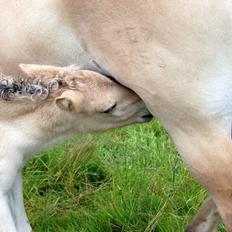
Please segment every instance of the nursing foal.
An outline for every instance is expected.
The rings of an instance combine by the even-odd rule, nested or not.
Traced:
[[[5,76],[0,76],[0,126],[1,130],[0,141],[0,232],[30,232],[31,228],[28,222],[24,208],[23,202],[21,170],[27,160],[31,158],[34,154],[43,149],[56,142],[60,139],[76,132],[86,132],[101,131],[131,123],[148,121],[151,117],[142,101],[131,91],[108,79],[102,75],[92,71],[83,70],[73,67],[63,68],[59,67],[32,65],[20,65],[20,67],[28,76],[23,79],[17,79]]]

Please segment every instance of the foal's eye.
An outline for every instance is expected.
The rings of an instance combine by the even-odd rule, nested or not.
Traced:
[[[110,113],[116,108],[117,104],[116,102],[115,104],[111,106],[111,107],[101,113],[108,113],[106,114]]]

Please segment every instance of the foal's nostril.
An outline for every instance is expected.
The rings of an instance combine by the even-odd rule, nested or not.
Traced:
[[[140,118],[142,118],[144,122],[148,122],[152,120],[153,116],[152,114],[146,114],[148,115],[144,115]]]

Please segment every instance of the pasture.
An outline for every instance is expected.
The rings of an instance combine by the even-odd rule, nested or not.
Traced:
[[[165,232],[182,232],[195,213],[206,196],[206,192],[196,183],[191,175],[186,169],[179,156],[171,139],[157,121],[153,121],[145,125],[134,125],[100,134],[80,136],[75,136],[32,159],[24,170],[24,193],[26,208],[34,232],[150,232],[154,231]],[[219,231],[224,231],[222,224]]]

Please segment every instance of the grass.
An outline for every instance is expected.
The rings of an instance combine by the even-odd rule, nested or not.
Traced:
[[[101,134],[74,137],[41,154],[29,162],[24,171],[24,190],[26,209],[34,232],[155,232],[179,232],[184,231],[185,226],[196,212],[206,195],[205,191],[196,183],[181,161],[171,139],[157,121],[144,125],[135,125]],[[225,231],[221,225],[220,231]]]

